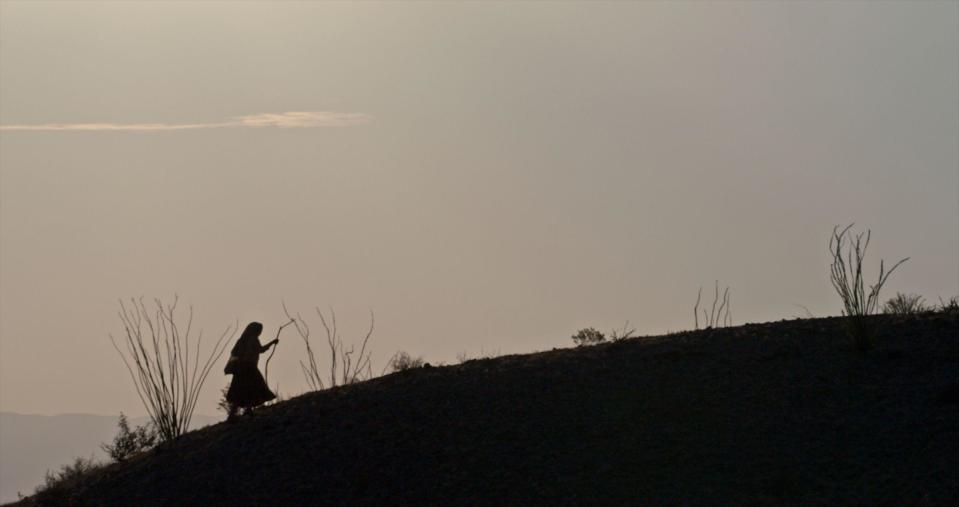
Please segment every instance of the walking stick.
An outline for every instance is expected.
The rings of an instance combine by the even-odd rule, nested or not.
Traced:
[[[275,338],[276,342],[273,347],[271,352],[265,364],[265,380],[268,386],[268,373],[269,363],[273,356],[275,352],[278,345],[278,339],[283,328],[295,322],[295,320],[291,318],[290,321],[284,324],[279,327]]]

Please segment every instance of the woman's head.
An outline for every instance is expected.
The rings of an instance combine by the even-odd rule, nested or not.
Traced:
[[[250,336],[255,337],[259,337],[263,329],[263,325],[258,322],[250,322],[247,326],[241,336],[241,339]]]

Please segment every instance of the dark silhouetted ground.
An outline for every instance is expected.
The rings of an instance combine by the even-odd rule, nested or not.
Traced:
[[[836,318],[788,321],[633,339],[605,345],[472,361],[460,365],[414,369],[349,387],[308,394],[277,404],[235,424],[220,424],[192,432],[126,464],[110,466],[73,495],[78,505],[501,505],[956,505],[959,500],[959,317],[955,313],[906,317],[876,316],[883,324],[876,350],[864,356],[853,351]]]

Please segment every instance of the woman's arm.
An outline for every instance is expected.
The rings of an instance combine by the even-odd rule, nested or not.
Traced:
[[[267,343],[267,344],[260,347],[259,349],[259,353],[263,353],[267,351],[272,346],[278,344],[278,338],[272,341]]]

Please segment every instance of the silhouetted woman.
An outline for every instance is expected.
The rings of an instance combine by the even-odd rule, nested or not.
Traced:
[[[230,408],[228,419],[232,419],[240,407],[248,411],[257,406],[275,398],[275,394],[268,387],[257,366],[259,355],[278,343],[278,338],[262,346],[258,339],[263,329],[262,324],[257,322],[250,322],[232,349],[230,358],[224,371],[228,374],[232,374],[233,378],[226,395],[226,399]]]

